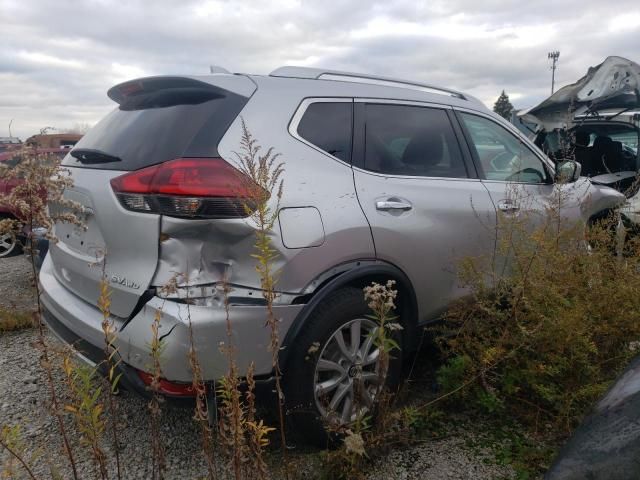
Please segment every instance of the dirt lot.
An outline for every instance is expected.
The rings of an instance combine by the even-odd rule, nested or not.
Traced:
[[[21,425],[29,455],[33,455],[34,472],[38,478],[50,478],[52,469],[61,473],[63,478],[72,478],[62,450],[56,422],[49,412],[49,399],[45,374],[39,364],[39,352],[35,347],[36,334],[34,330],[0,334],[0,425]],[[417,444],[409,448],[397,449],[372,464],[369,479],[483,479],[513,478],[513,471],[509,468],[493,465],[487,452],[479,453],[464,446],[473,432],[458,428],[452,428],[452,433],[444,439]],[[123,391],[116,399],[124,475],[126,479],[150,479],[151,451],[146,401]],[[191,418],[190,409],[174,409],[163,410],[161,428],[167,456],[167,479],[200,478],[206,476],[206,468],[199,454],[199,435]],[[29,264],[23,256],[0,260],[0,301],[3,306],[18,310],[27,310],[33,307],[29,277]],[[319,478],[320,456],[317,452],[301,451],[292,447],[290,454],[293,459],[297,478]],[[97,474],[78,433],[68,420],[68,424],[81,478],[98,478]],[[55,380],[63,398],[65,390],[61,375],[57,373]],[[275,453],[270,455],[269,462],[277,465],[280,457]],[[6,451],[0,455],[0,461],[6,462],[8,457]],[[224,467],[221,462],[219,478],[224,478]],[[104,445],[105,450],[111,451],[110,445]]]

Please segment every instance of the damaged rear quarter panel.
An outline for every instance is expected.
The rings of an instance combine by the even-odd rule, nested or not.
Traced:
[[[187,220],[169,217],[162,217],[160,250],[158,267],[151,285],[158,286],[166,285],[175,275],[179,275],[179,285],[192,285],[199,285],[219,282],[226,278],[228,282],[258,289],[261,284],[255,270],[256,260],[250,255],[254,253],[255,235],[255,226],[250,219]],[[285,259],[280,255],[274,262],[274,268],[280,268]]]
[[[300,293],[316,277],[338,265],[355,260],[376,258],[369,226],[356,198],[352,171],[349,165],[306,145],[288,133],[288,125],[299,105],[308,93],[299,81],[257,77],[258,89],[217,146],[220,156],[233,165],[239,168],[238,155],[242,133],[242,120],[263,151],[272,148],[283,155],[278,159],[284,163],[284,189],[279,208],[314,207],[318,211],[326,237],[321,245],[295,249],[286,248],[281,237],[281,226],[277,221],[272,231],[272,246],[277,254],[274,264],[277,275],[277,291],[288,293]],[[256,226],[251,219],[227,220],[185,220],[163,217],[161,229],[163,240],[160,246],[160,256],[153,286],[165,285],[175,274],[188,273],[190,285],[213,283],[222,280],[226,271],[228,283],[249,288],[260,288],[260,280],[255,269],[256,261],[253,257]],[[323,82],[313,82],[313,96],[322,96]],[[327,94],[335,94],[335,86],[328,85]],[[270,207],[275,208],[277,199],[271,198]]]

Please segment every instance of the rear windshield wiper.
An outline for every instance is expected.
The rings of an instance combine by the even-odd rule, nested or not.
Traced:
[[[82,164],[95,164],[116,162],[120,162],[123,160],[121,158],[106,153],[99,150],[89,149],[74,149],[69,153]]]

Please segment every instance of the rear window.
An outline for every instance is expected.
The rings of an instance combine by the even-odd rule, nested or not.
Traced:
[[[217,147],[221,138],[247,102],[249,98],[212,86],[207,86],[207,95],[198,97],[204,101],[196,101],[180,92],[165,91],[159,101],[157,91],[146,100],[139,95],[135,103],[131,102],[114,110],[97,124],[75,145],[75,149],[85,149],[96,150],[121,160],[104,163],[81,163],[69,153],[63,161],[63,165],[76,167],[128,171],[135,170],[181,157],[214,157],[218,155]]]
[[[310,105],[306,110],[298,126],[298,133],[301,137],[322,150],[350,164],[351,158],[352,124],[353,106],[352,102],[317,102]]]

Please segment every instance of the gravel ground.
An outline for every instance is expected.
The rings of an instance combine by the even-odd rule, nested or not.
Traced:
[[[31,266],[26,257],[21,255],[4,258],[0,258],[0,307],[7,309],[27,310],[31,309],[35,306],[33,288],[31,277]]]
[[[37,478],[50,478],[52,469],[61,473],[61,479],[73,478],[64,455],[56,421],[48,412],[49,401],[48,386],[44,371],[40,364],[40,353],[36,347],[37,334],[34,329],[0,335],[0,425],[21,425],[27,452]],[[394,450],[386,456],[373,462],[369,476],[369,480],[406,479],[488,479],[513,478],[515,473],[509,468],[490,464],[490,454],[474,452],[465,447],[465,440],[474,433],[462,431],[442,440],[430,441],[408,448]],[[120,436],[123,479],[151,479],[151,452],[147,402],[125,391],[115,397]],[[206,468],[199,454],[199,434],[188,409],[163,409],[161,430],[165,446],[167,464],[166,479],[206,478]],[[32,308],[32,301],[29,297],[28,263],[23,256],[0,260],[0,303],[5,306],[21,310]],[[316,452],[305,453],[293,450],[290,454],[295,466],[295,478],[320,478],[320,455]],[[66,422],[75,455],[80,478],[95,478],[99,477],[70,420]],[[62,397],[65,391],[61,373],[56,370],[54,380]],[[278,454],[269,454],[269,464],[278,465],[280,460]],[[0,452],[0,465],[8,460],[8,454]],[[111,445],[105,445],[108,456],[113,458]],[[220,465],[218,478],[226,478]],[[50,337],[51,346],[58,343]]]
[[[457,435],[443,440],[427,442],[411,448],[393,451],[384,458],[376,462],[369,480],[377,480],[396,479],[400,480],[417,479],[454,479],[458,480],[477,479],[507,479],[514,478],[514,472],[509,468],[501,467],[491,463],[492,455],[487,451],[479,453],[468,450],[465,446],[467,439],[463,432]]]

